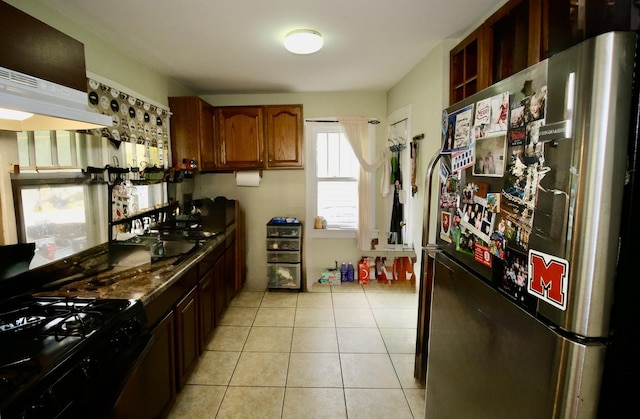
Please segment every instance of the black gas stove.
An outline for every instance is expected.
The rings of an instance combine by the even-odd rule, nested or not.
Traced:
[[[142,304],[135,300],[126,300],[22,296],[0,303],[0,415],[3,419],[12,418],[98,417],[110,409],[118,395],[125,380],[136,360],[144,350],[150,339]]]

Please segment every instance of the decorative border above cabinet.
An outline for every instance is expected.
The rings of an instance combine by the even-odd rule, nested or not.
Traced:
[[[303,108],[301,104],[285,105],[269,105],[214,107],[196,96],[187,97],[169,97],[169,104],[172,114],[171,120],[172,158],[173,167],[179,169],[192,169],[195,161],[195,169],[201,172],[226,172],[239,170],[304,168],[303,151]]]

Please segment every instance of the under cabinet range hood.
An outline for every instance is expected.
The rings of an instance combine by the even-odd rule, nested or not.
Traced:
[[[22,11],[0,0],[0,130],[15,131],[54,130],[88,130],[113,125],[111,117],[99,114],[90,109],[87,91],[87,82],[84,44]],[[14,115],[6,116],[7,112]]]
[[[110,116],[100,114],[90,109],[88,105],[88,96],[85,92],[12,70],[0,66],[0,130],[15,131],[60,130],[85,130],[104,127],[112,125],[112,120]]]

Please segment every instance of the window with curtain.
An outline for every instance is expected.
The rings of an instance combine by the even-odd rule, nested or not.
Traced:
[[[307,160],[309,162],[307,191],[310,202],[309,208],[313,208],[315,214],[309,214],[311,220],[316,216],[323,216],[326,220],[328,229],[354,232],[358,227],[358,213],[359,209],[358,188],[358,179],[360,167],[351,147],[338,123],[326,122],[309,124],[307,128],[307,143],[308,151],[314,151]]]

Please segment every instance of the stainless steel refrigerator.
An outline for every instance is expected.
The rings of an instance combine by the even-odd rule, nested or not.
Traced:
[[[592,38],[494,85],[442,111],[442,150],[428,169],[438,178],[436,243],[423,243],[423,323],[421,331],[426,345],[426,418],[567,418],[626,417],[638,412],[638,362],[633,345],[633,333],[640,329],[637,266],[633,242],[639,239],[637,218],[638,96],[635,71],[637,34],[626,32],[612,32]]]

